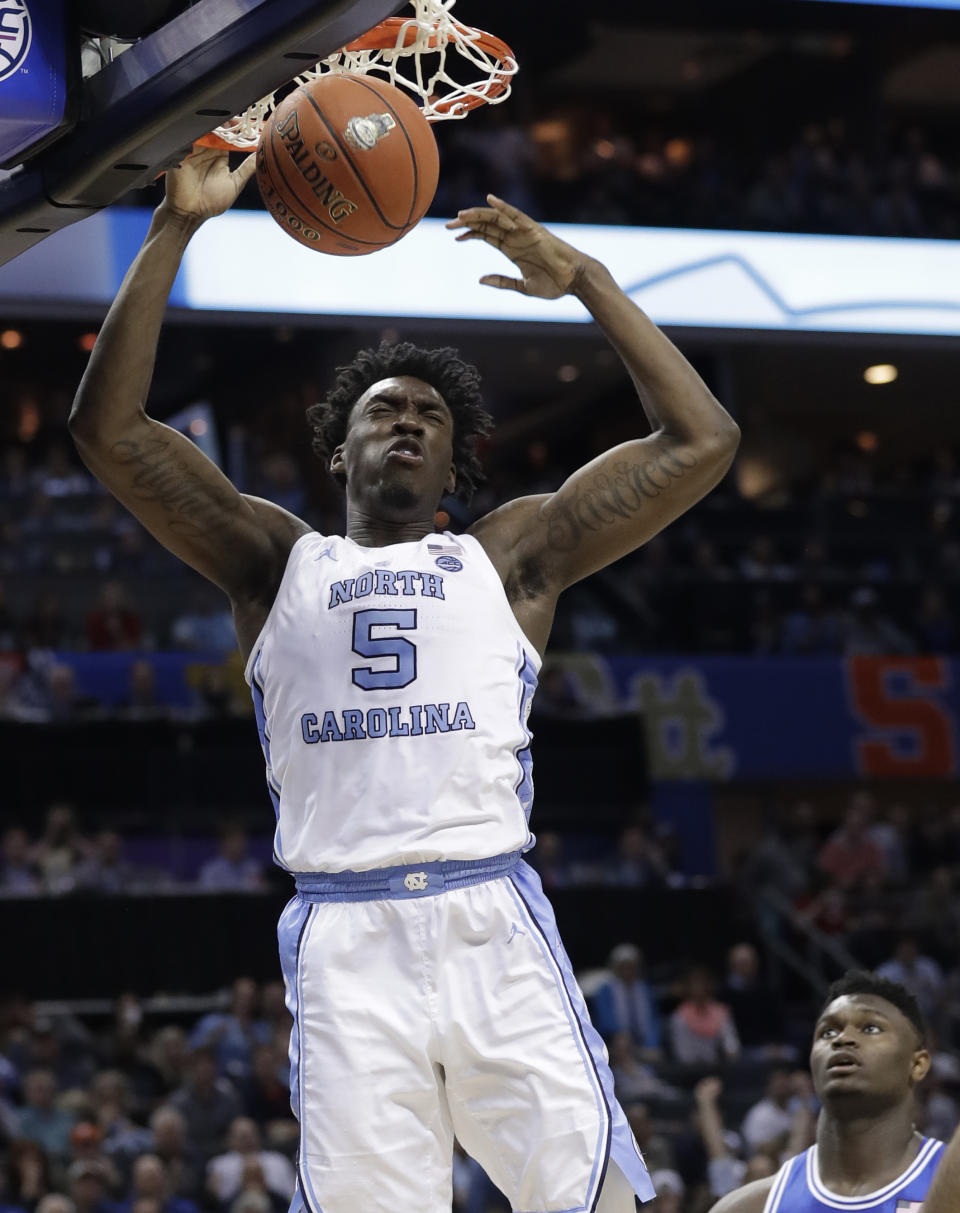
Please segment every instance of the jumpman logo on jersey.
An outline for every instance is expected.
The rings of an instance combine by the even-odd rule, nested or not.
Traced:
[[[334,554],[334,543],[331,541],[326,547],[319,552],[315,559],[318,561],[325,557],[329,557],[332,561],[337,561],[338,557]]]
[[[512,929],[507,941],[508,944],[511,943],[513,938],[517,935],[524,935],[527,933],[518,929],[516,923],[512,923]]]

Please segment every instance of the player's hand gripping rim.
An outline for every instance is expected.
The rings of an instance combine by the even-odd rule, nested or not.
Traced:
[[[458,242],[479,239],[498,249],[514,262],[523,275],[520,279],[497,274],[486,274],[479,279],[481,284],[534,297],[553,299],[575,292],[584,271],[593,260],[560,239],[523,212],[492,194],[487,194],[488,206],[467,208],[459,211],[456,219],[446,222],[447,229],[466,229],[456,238]]]
[[[171,213],[181,218],[202,221],[223,213],[233,205],[242,190],[255,172],[255,154],[249,154],[235,170],[230,171],[228,151],[199,147],[185,157],[178,166],[167,171],[165,206]]]

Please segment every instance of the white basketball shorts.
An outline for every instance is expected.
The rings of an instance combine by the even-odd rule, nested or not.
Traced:
[[[452,1136],[481,1164],[518,1213],[584,1213],[594,1210],[611,1158],[643,1201],[655,1196],[644,1163],[614,1094],[605,1046],[591,1024],[537,874],[515,855],[488,862],[472,884],[460,878],[478,865],[450,862],[369,873],[303,876],[279,923],[279,940],[289,1009],[295,1018],[290,1047],[292,1107],[299,1121],[298,1190],[290,1210],[311,1213],[451,1213]],[[370,878],[377,876],[385,892],[370,894]]]

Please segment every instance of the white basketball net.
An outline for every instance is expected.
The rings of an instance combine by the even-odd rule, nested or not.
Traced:
[[[456,0],[410,0],[414,13],[397,28],[395,44],[387,49],[339,50],[293,78],[296,84],[303,85],[325,74],[377,74],[392,85],[412,91],[419,99],[421,111],[430,122],[461,118],[480,102],[497,104],[507,99],[518,64],[510,56],[500,59],[483,45],[484,33],[460,22],[449,14]],[[212,132],[234,149],[248,151],[256,148],[262,130],[276,104],[274,92]],[[447,71],[447,54],[451,50],[467,62],[480,78],[463,84]],[[431,58],[430,71],[425,70],[425,57]],[[463,70],[463,64],[454,58],[451,62]]]

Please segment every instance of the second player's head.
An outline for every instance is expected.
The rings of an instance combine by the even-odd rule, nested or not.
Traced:
[[[814,1087],[827,1113],[838,1119],[878,1116],[888,1109],[912,1100],[914,1090],[930,1068],[930,1055],[926,1046],[926,1027],[917,1002],[904,986],[864,971],[852,970],[831,986],[816,1025],[810,1058]]]
[[[306,410],[313,432],[313,450],[346,487],[350,500],[391,516],[434,511],[446,491],[468,500],[483,476],[475,446],[479,437],[488,432],[493,421],[483,407],[477,370],[450,348],[426,350],[409,343],[382,343],[375,349],[361,350],[351,364],[338,368],[336,381],[326,400]]]

